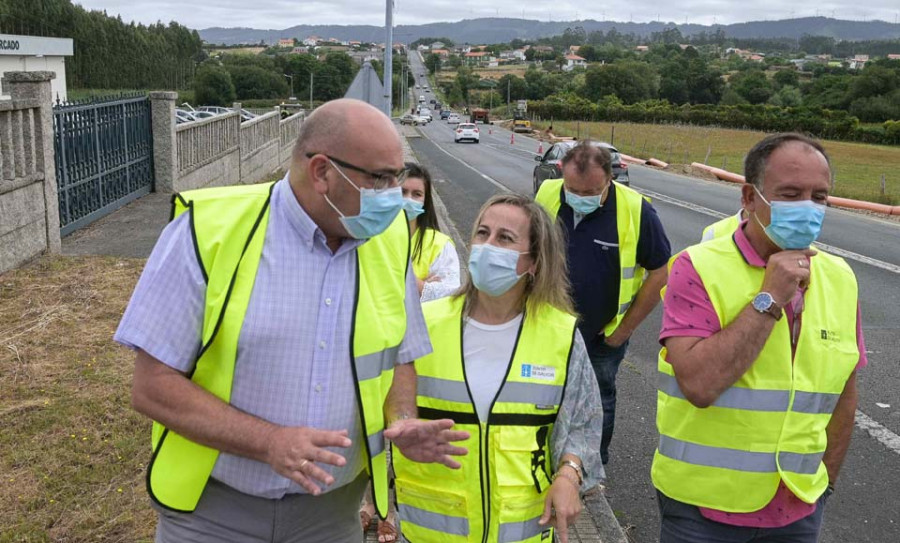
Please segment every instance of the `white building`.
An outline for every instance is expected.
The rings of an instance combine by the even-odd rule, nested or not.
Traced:
[[[52,99],[67,100],[67,88],[65,70],[65,57],[73,55],[73,40],[66,38],[51,38],[0,34],[0,74],[10,71],[51,71],[56,73],[56,78],[51,81]],[[0,99],[9,99],[10,97],[0,82]]]
[[[573,54],[569,54],[565,56],[566,64],[561,68],[565,71],[571,71],[576,68],[584,67],[588,66],[585,58]]]

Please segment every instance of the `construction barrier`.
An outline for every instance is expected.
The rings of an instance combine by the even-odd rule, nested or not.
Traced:
[[[828,196],[828,205],[838,207],[870,211],[890,215],[900,216],[900,206],[894,206],[833,196]],[[737,183],[745,183],[745,177],[741,175],[718,168],[712,167],[704,164],[693,162],[690,167],[711,173],[719,179],[730,182]]]

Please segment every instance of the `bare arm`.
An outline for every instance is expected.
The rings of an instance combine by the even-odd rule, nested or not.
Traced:
[[[626,341],[643,321],[653,310],[660,301],[660,291],[667,282],[668,274],[668,266],[663,266],[657,269],[649,271],[646,279],[637,294],[634,301],[627,311],[620,324],[610,336],[606,338],[606,343],[615,347],[620,345]]]
[[[759,313],[748,304],[735,320],[725,328],[708,338],[688,337],[671,337],[665,340],[668,361],[672,366],[680,389],[692,404],[701,408],[708,407],[726,390],[732,386],[751,366],[761,351],[776,322],[770,315]]]
[[[416,394],[417,376],[413,363],[395,365],[393,381],[384,405],[384,415],[387,427],[392,422],[400,418],[417,418]]]
[[[850,443],[853,429],[858,398],[858,394],[856,382],[856,372],[854,371],[846,383],[826,430],[828,444],[824,454],[823,461],[827,469],[830,483],[834,484],[837,478]]]
[[[270,464],[275,471],[295,481],[313,494],[318,494],[321,489],[310,479],[314,478],[328,485],[334,482],[334,478],[314,464],[318,462],[341,466],[346,463],[345,458],[320,447],[347,447],[351,444],[346,431],[325,431],[302,427],[285,427],[276,425],[236,409],[192,382],[183,374],[171,368],[143,351],[139,351],[136,359],[132,395],[132,405],[136,410],[190,440],[224,452],[249,458]]]

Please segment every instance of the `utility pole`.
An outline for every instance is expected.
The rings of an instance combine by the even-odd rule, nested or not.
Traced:
[[[510,113],[510,90],[511,78],[508,79],[507,92],[507,117]]]
[[[284,76],[290,80],[290,95],[289,100],[291,101],[295,101],[296,99],[296,95],[295,97],[294,93],[293,74],[289,75],[287,74],[283,74]]]
[[[313,79],[314,75],[312,71],[310,71],[310,86],[309,103],[310,101],[309,108],[311,112],[313,109]]]
[[[392,113],[392,57],[393,49],[392,45],[393,35],[393,12],[393,0],[386,0],[386,38],[384,56],[384,112],[389,118]]]

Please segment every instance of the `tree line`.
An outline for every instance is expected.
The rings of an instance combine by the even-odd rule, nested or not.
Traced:
[[[122,89],[184,89],[191,85],[195,66],[204,56],[199,35],[194,31],[173,22],[167,25],[160,22],[148,26],[123,22],[121,17],[110,17],[103,11],[87,10],[67,0],[0,0],[0,32],[26,35],[73,38],[74,56],[66,59],[66,79],[70,88]]]

